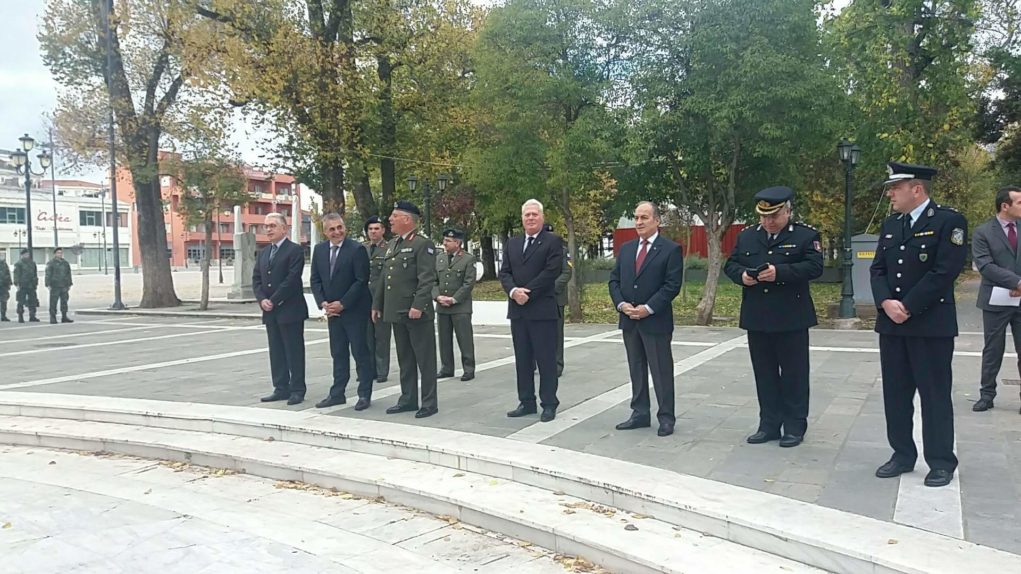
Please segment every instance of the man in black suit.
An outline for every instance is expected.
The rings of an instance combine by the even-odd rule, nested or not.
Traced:
[[[918,454],[913,435],[913,401],[916,391],[920,398],[924,457],[930,469],[924,480],[925,486],[942,487],[951,482],[958,463],[954,450],[954,432],[952,394],[952,363],[955,337],[958,333],[954,286],[966,258],[967,223],[963,215],[950,208],[937,204],[928,197],[937,170],[931,167],[890,162],[886,193],[895,212],[883,223],[874,259],[870,268],[872,293],[878,310],[875,329],[879,336],[880,357],[888,440],[894,452],[890,460],[878,468],[875,474],[880,478],[891,478],[913,471]]]
[[[563,245],[560,237],[544,230],[543,204],[532,198],[522,205],[522,219],[525,235],[512,237],[505,245],[500,273],[501,285],[509,297],[508,308],[514,350],[519,406],[506,414],[510,417],[519,417],[537,413],[533,367],[537,363],[540,378],[539,399],[542,407],[541,422],[554,421],[559,402],[556,395],[558,383],[556,359],[556,336],[559,313],[555,291],[555,281],[561,272]]]
[[[253,275],[253,290],[263,312],[262,317],[268,336],[272,379],[274,390],[272,394],[262,398],[262,402],[286,400],[289,405],[302,403],[306,391],[305,376],[304,322],[308,317],[308,311],[303,292],[302,277],[304,262],[304,253],[301,247],[287,239],[288,228],[285,216],[278,213],[270,213],[264,220],[265,231],[271,243],[258,254]]]
[[[971,407],[974,412],[982,412],[993,408],[997,385],[996,378],[999,373],[1004,353],[1006,328],[1010,324],[1015,351],[1021,357],[1021,306],[1006,305],[992,299],[994,287],[1004,289],[1016,302],[1021,295],[1021,252],[1018,248],[1018,222],[1021,218],[1021,187],[1009,186],[999,190],[996,195],[997,215],[975,229],[972,242],[973,261],[982,276],[976,304],[983,312],[984,344],[982,355],[980,389],[980,399]],[[1018,368],[1021,373],[1021,358],[1018,358]]]
[[[659,234],[660,215],[656,206],[649,202],[638,203],[634,213],[635,225],[639,238],[624,244],[621,249],[609,281],[609,293],[619,314],[619,327],[622,331],[632,384],[631,417],[626,421],[615,426],[619,431],[649,427],[651,422],[648,380],[650,370],[658,404],[658,436],[670,436],[674,430],[674,365],[671,344],[674,327],[672,304],[681,287],[683,268],[683,258],[679,245]]]
[[[323,227],[327,240],[315,246],[312,256],[310,284],[314,298],[327,317],[333,368],[333,384],[327,397],[316,404],[317,409],[346,403],[345,389],[350,379],[350,356],[354,356],[358,381],[358,400],[354,408],[358,412],[370,406],[373,379],[375,375],[375,365],[369,349],[365,325],[370,322],[371,297],[368,291],[369,266],[368,251],[358,243],[346,238],[346,228],[342,217],[334,212],[323,216]]]

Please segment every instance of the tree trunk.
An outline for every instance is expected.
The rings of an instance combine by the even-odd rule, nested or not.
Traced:
[[[718,286],[720,273],[723,265],[722,250],[722,238],[728,226],[719,226],[715,229],[707,228],[708,260],[706,282],[702,297],[696,308],[696,325],[711,325],[712,317]]]
[[[155,308],[179,306],[180,302],[175,293],[170,263],[167,253],[166,224],[158,172],[157,146],[154,141],[149,147],[144,157],[129,157],[133,155],[131,146],[127,146],[130,170],[135,189],[138,224],[137,228],[139,249],[141,257],[143,281],[142,297],[139,308]],[[158,138],[158,134],[149,134],[150,138]]]
[[[211,252],[213,233],[213,224],[211,214],[207,212],[204,220],[205,242],[201,264],[201,293],[199,310],[204,311],[208,309],[210,281],[209,279],[211,263]]]
[[[355,201],[356,207],[363,219],[367,218],[378,213],[378,208],[375,199],[372,194],[368,169],[366,164],[360,160],[356,160],[357,169],[349,169],[349,179],[355,182],[351,190]]]
[[[317,190],[323,198],[323,214],[335,212],[343,216],[346,211],[346,201],[344,190],[345,171],[341,159],[332,159],[323,162],[320,167],[322,174],[321,181],[324,189]]]
[[[482,281],[497,279],[497,272],[496,268],[494,242],[491,234],[483,232],[480,239],[481,249],[481,256],[483,267],[483,272]]]
[[[380,134],[381,154],[387,156],[395,156],[397,149],[397,128],[393,105],[392,84],[392,75],[393,67],[388,55],[379,55],[377,59],[377,74],[383,85],[379,95]],[[381,190],[381,203],[385,210],[388,206],[392,206],[396,195],[396,172],[394,159],[382,158],[380,162]]]

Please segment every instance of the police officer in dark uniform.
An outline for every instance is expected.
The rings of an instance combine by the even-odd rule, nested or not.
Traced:
[[[368,288],[371,295],[375,291],[375,287],[379,280],[383,270],[387,243],[384,237],[385,227],[381,219],[377,216],[371,216],[365,222],[364,229],[367,239],[364,245],[368,253],[370,265]],[[375,359],[377,382],[382,383],[387,381],[390,363],[391,325],[385,322],[375,323],[369,320],[367,338],[370,350]]]
[[[871,270],[871,288],[878,311],[875,330],[878,334],[888,439],[894,452],[890,460],[877,469],[876,477],[891,478],[913,470],[918,455],[913,436],[913,401],[916,390],[920,398],[924,457],[930,469],[924,481],[925,486],[939,487],[951,483],[958,461],[953,451],[954,438],[951,363],[958,329],[954,293],[955,281],[965,263],[967,226],[964,216],[952,209],[938,205],[929,198],[933,178],[938,171],[931,167],[890,162],[886,193],[894,212],[883,224]]]
[[[801,443],[806,432],[809,403],[809,328],[818,323],[808,283],[823,273],[823,261],[819,233],[808,225],[791,221],[793,190],[787,187],[770,187],[755,194],[759,225],[745,228],[739,235],[734,249],[725,266],[725,272],[732,281],[744,287],[740,317],[740,327],[746,329],[760,410],[759,430],[746,439],[748,443],[757,444],[779,439],[780,447],[794,447]]]

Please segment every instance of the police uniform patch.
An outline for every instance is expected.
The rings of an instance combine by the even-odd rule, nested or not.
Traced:
[[[926,253],[920,253],[919,256],[919,260],[922,262],[926,262],[928,258],[928,254]]]
[[[816,240],[817,241],[813,241],[813,244],[814,250],[819,251],[821,251],[821,245],[820,241]]]
[[[430,247],[425,248],[430,255],[434,254],[434,248]]]
[[[956,245],[963,245],[964,241],[964,230],[961,228],[956,228],[952,230],[951,238],[951,242]]]

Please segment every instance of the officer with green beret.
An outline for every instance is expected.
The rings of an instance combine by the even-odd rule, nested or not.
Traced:
[[[469,381],[475,378],[475,358],[472,323],[472,293],[476,280],[476,257],[464,249],[465,232],[454,228],[443,231],[443,249],[436,258],[436,266],[438,283],[433,292],[436,308],[439,340],[440,368],[437,378],[454,377],[453,338],[456,334],[463,370],[462,381]]]
[[[68,316],[68,305],[69,291],[73,283],[70,265],[63,257],[62,248],[58,247],[54,251],[54,256],[47,264],[45,268],[45,285],[49,290],[49,315],[51,324],[57,324],[56,314],[59,301],[59,304],[62,318],[60,323],[74,323]]]
[[[377,284],[382,274],[387,247],[387,243],[384,237],[385,231],[384,222],[376,215],[370,217],[365,221],[364,229],[367,239],[363,244],[368,252],[370,266],[368,287],[370,294],[374,293]],[[375,358],[377,383],[383,383],[387,381],[390,365],[391,325],[385,322],[375,323],[369,321],[368,326],[367,340],[371,352]]]

